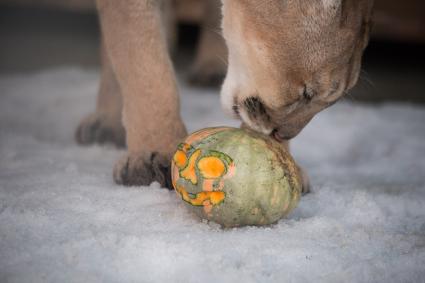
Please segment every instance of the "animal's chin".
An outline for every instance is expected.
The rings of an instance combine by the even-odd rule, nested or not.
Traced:
[[[298,131],[284,131],[276,129],[275,129],[271,132],[270,136],[275,140],[281,143],[286,142],[294,138],[300,132]]]
[[[285,129],[283,128],[270,128],[256,124],[255,124],[250,121],[248,122],[244,121],[243,117],[238,117],[242,120],[241,128],[243,128],[269,136],[274,140],[280,143],[284,143],[293,138],[300,132],[294,128]]]
[[[280,143],[286,142],[287,140],[291,139],[291,137],[287,137],[282,135],[277,129],[275,129],[271,132],[270,136],[275,140]]]
[[[242,121],[241,128],[246,129],[257,132],[262,134],[267,135],[274,140],[280,143],[284,143],[293,137],[286,137],[281,135],[277,129],[275,129],[266,133],[259,130],[251,127],[246,123]]]
[[[268,136],[266,135],[271,135],[271,131],[266,129],[264,129],[260,126],[254,125],[254,126],[247,123],[242,119],[241,118],[242,123],[240,127],[243,129],[247,129],[251,131],[259,133]]]

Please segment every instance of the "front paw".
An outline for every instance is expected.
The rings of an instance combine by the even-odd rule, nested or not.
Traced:
[[[93,143],[101,144],[105,144],[110,143],[115,145],[120,148],[125,147],[125,130],[121,123],[118,119],[111,118],[104,114],[96,112],[88,116],[82,120],[77,128],[75,135],[76,140],[79,144],[84,145],[95,144]]]
[[[138,154],[127,154],[116,163],[113,174],[115,183],[130,186],[148,186],[154,181],[159,182],[161,186],[172,190],[171,180],[170,159],[159,153],[153,152],[154,153]]]

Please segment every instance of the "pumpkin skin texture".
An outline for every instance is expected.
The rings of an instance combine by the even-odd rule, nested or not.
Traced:
[[[301,181],[299,169],[287,151],[277,142],[261,134],[249,130],[225,127],[203,129],[190,135],[178,147],[172,161],[172,182],[175,190],[188,208],[200,217],[217,223],[225,227],[237,227],[249,225],[267,225],[275,223],[290,212],[298,204],[301,194]]]

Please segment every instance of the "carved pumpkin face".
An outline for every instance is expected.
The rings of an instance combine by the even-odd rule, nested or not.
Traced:
[[[225,193],[222,191],[223,187],[223,179],[231,176],[234,170],[234,164],[232,158],[226,154],[215,150],[203,150],[199,148],[195,148],[187,143],[181,143],[178,148],[173,158],[173,184],[177,192],[182,198],[186,202],[194,206],[204,206],[208,211],[211,206],[220,204],[225,198]],[[201,184],[202,191],[197,192],[193,190],[195,185],[198,188]]]

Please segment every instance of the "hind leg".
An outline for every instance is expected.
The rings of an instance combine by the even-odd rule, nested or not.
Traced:
[[[194,63],[193,64],[190,71],[189,78],[191,84],[205,86],[217,86],[221,84],[226,73],[227,59],[227,48],[223,38],[220,33],[221,15],[221,11],[220,7],[221,3],[219,0],[206,0],[204,4],[204,19],[201,25],[201,34]]]
[[[125,131],[121,121],[122,103],[122,99],[119,85],[112,68],[110,60],[103,43],[101,45],[101,58],[102,66],[99,91],[98,94],[96,111],[83,119],[80,123],[76,131],[75,136],[78,143],[84,145],[92,144],[96,143],[101,144],[111,143],[119,147],[125,147]]]

